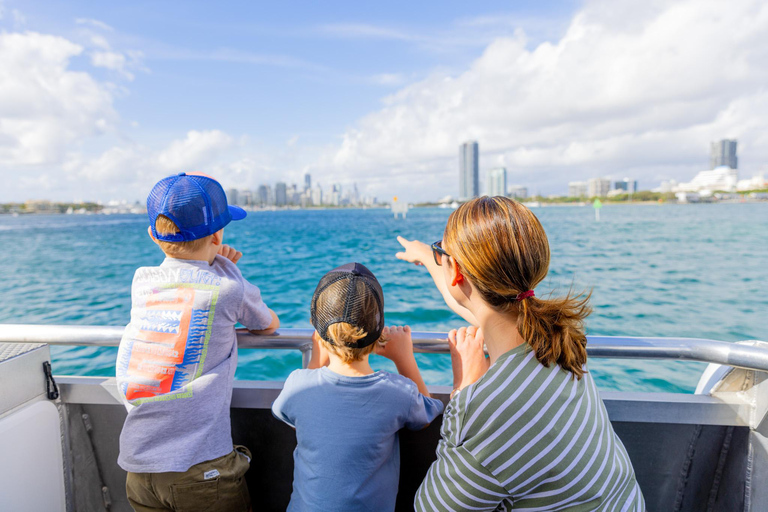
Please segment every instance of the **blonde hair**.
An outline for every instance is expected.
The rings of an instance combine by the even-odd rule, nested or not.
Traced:
[[[184,255],[193,253],[209,244],[212,235],[195,240],[189,241],[173,242],[157,240],[157,243],[166,254]],[[177,225],[169,218],[161,214],[157,216],[155,223],[155,231],[160,235],[170,235],[179,233],[180,231]]]
[[[462,272],[478,290],[482,298],[497,311],[516,314],[518,332],[533,350],[537,359],[545,366],[555,363],[579,379],[584,375],[583,366],[587,360],[584,320],[591,312],[588,302],[591,294],[574,294],[570,289],[565,297],[531,297],[516,301],[519,294],[535,288],[545,277],[548,271],[550,252],[547,237],[538,219],[528,208],[506,197],[481,197],[464,204],[450,215],[444,234],[444,248],[457,262]]]
[[[359,328],[347,323],[341,322],[330,325],[327,329],[327,336],[334,342],[332,343],[322,340],[326,349],[341,359],[343,363],[348,364],[353,362],[362,360],[374,351],[376,343],[383,341],[382,336],[374,343],[362,348],[355,348],[348,345],[353,345],[366,336],[366,332]]]

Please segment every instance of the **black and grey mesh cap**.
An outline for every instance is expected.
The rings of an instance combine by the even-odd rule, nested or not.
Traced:
[[[311,304],[311,321],[321,338],[329,343],[333,343],[327,332],[330,325],[343,322],[359,328],[368,334],[354,345],[346,345],[355,348],[363,348],[378,340],[384,327],[384,304],[382,288],[373,273],[360,263],[349,263],[328,272],[320,281],[314,293]]]

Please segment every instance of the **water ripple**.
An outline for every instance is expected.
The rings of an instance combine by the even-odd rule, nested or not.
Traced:
[[[768,235],[768,204],[706,205],[606,206],[597,224],[589,207],[542,208],[535,211],[548,233],[552,251],[549,278],[536,289],[539,297],[551,290],[592,290],[594,312],[586,324],[590,335],[699,337],[723,340],[768,339],[768,326],[761,317],[768,304],[763,284],[768,282],[768,268],[765,258]],[[308,302],[319,278],[329,269],[350,261],[359,261],[374,270],[384,287],[387,322],[391,324],[410,324],[415,330],[444,331],[462,324],[461,319],[447,309],[425,270],[396,260],[397,235],[431,242],[441,238],[449,211],[437,209],[411,210],[406,220],[394,220],[387,210],[343,210],[256,212],[226,228],[225,240],[245,253],[239,265],[244,276],[259,286],[267,303],[278,312],[285,327],[310,327]],[[136,266],[159,264],[163,256],[147,237],[145,216],[0,216],[0,255],[5,266],[0,286],[0,323],[125,325],[130,316],[130,285]],[[590,367],[601,389],[692,392],[704,366],[699,363],[591,360]],[[55,371],[60,374],[113,375],[116,350],[81,347],[53,347]],[[280,380],[301,363],[295,352],[241,350],[237,378]],[[444,355],[418,355],[418,362],[428,383],[451,385],[450,358]],[[374,366],[394,370],[389,362],[374,356]]]

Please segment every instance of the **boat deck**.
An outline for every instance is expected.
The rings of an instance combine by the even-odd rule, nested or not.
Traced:
[[[590,357],[635,357],[710,361],[738,366],[736,383],[710,395],[659,393],[600,392],[614,427],[629,453],[650,511],[768,511],[768,487],[755,483],[768,481],[768,421],[765,414],[768,407],[768,349],[703,340],[670,340],[626,338],[590,338]],[[61,414],[67,510],[84,511],[99,510],[130,511],[125,494],[125,473],[117,466],[118,442],[126,411],[118,396],[115,378],[56,376],[61,396],[55,401]],[[236,381],[231,408],[233,441],[248,446],[254,457],[246,478],[256,510],[285,510],[291,494],[295,431],[271,415],[270,406],[282,388],[282,382]],[[422,432],[401,432],[401,470],[397,510],[412,510],[413,497],[435,455],[440,427],[440,418]],[[262,338],[240,332],[240,347],[262,347],[307,350],[310,331],[282,330],[280,335]],[[122,328],[95,328],[78,333],[57,327],[57,341],[70,344],[115,345]],[[0,341],[37,342],[52,336],[45,326],[0,326]],[[417,350],[440,352],[447,349],[443,333],[415,333]],[[430,387],[432,394],[447,403],[449,387]],[[13,377],[0,370],[0,386]],[[43,389],[34,400],[47,400]],[[0,408],[0,424],[7,413]],[[38,388],[46,381],[38,376]]]

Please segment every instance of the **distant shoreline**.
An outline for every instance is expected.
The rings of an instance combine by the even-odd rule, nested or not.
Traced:
[[[673,201],[618,201],[614,202],[606,201],[602,203],[602,207],[621,206],[663,206],[672,205],[679,206],[702,205],[735,204],[767,204],[768,200],[760,199],[746,199],[744,200],[725,200],[692,202],[684,203]],[[86,212],[72,213],[49,211],[20,211],[16,212],[0,211],[0,216],[39,216],[43,215],[60,216],[72,215],[76,216],[89,215],[109,216],[114,215],[146,215],[146,212],[127,211],[109,212],[95,210]],[[352,210],[390,210],[389,205],[371,207],[356,207],[348,206],[336,207],[332,206],[324,207],[276,207],[253,209],[246,209],[247,212],[256,214],[281,211],[329,211]],[[592,207],[592,202],[526,202],[521,202],[528,207],[533,209],[555,207]],[[453,208],[442,207],[438,204],[418,204],[409,206],[410,209],[440,209],[453,210]]]

